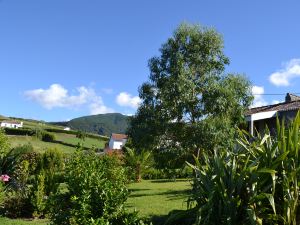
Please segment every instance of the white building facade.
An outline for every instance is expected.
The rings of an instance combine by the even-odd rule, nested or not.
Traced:
[[[17,128],[22,128],[23,126],[23,122],[11,121],[2,121],[0,126],[3,127],[12,128],[19,129]]]

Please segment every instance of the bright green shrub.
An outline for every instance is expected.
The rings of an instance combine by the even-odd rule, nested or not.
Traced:
[[[40,172],[40,173],[36,175],[35,183],[34,183],[32,196],[31,197],[31,202],[33,206],[34,211],[33,214],[34,217],[38,217],[44,214],[45,212],[46,205],[46,201],[45,196],[46,198],[45,189],[45,175],[43,171]]]
[[[131,218],[130,221],[135,221],[129,215],[125,217],[124,204],[128,196],[128,191],[126,185],[126,178],[124,170],[119,164],[118,160],[116,158],[106,156],[100,157],[90,151],[87,155],[81,151],[77,151],[70,160],[66,167],[66,178],[65,182],[67,186],[68,190],[66,193],[58,193],[52,198],[51,205],[51,219],[54,224],[137,224],[136,222],[126,223],[126,218]],[[114,223],[113,221],[118,221],[118,223]]]

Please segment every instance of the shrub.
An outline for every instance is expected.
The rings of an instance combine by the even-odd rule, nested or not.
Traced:
[[[41,140],[47,142],[52,142],[56,140],[54,139],[56,139],[54,134],[47,132],[43,132],[42,135]]]
[[[54,224],[111,224],[115,221],[121,222],[117,224],[137,224],[136,222],[128,223],[123,218],[125,214],[124,205],[128,195],[128,191],[126,185],[126,180],[123,168],[119,165],[117,160],[113,157],[100,157],[93,153],[86,154],[80,151],[77,151],[70,160],[66,168],[66,182],[68,190],[66,193],[58,193],[51,199],[51,219]],[[131,218],[128,214],[125,218]],[[130,221],[134,221],[132,217]]]
[[[61,151],[57,150],[59,149],[53,148],[55,149],[47,149],[41,156],[38,166],[37,171],[42,171],[45,176],[44,182],[45,184],[45,194],[48,196],[57,192],[58,187],[61,180],[61,174],[63,171],[65,165],[64,160],[64,156]]]
[[[31,129],[23,128],[17,128],[19,129],[11,128],[4,128],[5,134],[10,135],[14,135],[31,136],[35,135],[35,131]]]
[[[267,129],[264,135],[256,137],[249,137],[245,132],[241,132],[236,148],[215,151],[213,156],[209,156],[204,151],[201,160],[196,159],[196,165],[191,165],[195,172],[195,176],[193,184],[193,195],[190,200],[196,203],[197,213],[197,224],[226,224],[230,225],[241,224],[281,224],[286,225],[297,224],[297,209],[299,206],[299,186],[298,182],[300,178],[299,170],[300,166],[299,144],[300,136],[299,130],[300,126],[300,115],[299,113],[289,128],[286,128],[283,121],[281,126],[277,120],[277,137],[272,137]]]

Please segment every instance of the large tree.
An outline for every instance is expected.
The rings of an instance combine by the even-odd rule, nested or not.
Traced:
[[[197,25],[181,24],[174,33],[161,48],[159,57],[154,57],[149,60],[150,75],[149,80],[139,88],[139,94],[142,102],[136,114],[131,120],[131,125],[128,132],[132,139],[134,146],[141,149],[155,149],[161,152],[176,151],[189,155],[191,153],[198,154],[201,149],[211,150],[217,146],[224,145],[230,145],[237,127],[243,119],[244,110],[251,104],[252,100],[249,81],[244,76],[236,74],[225,74],[225,66],[229,64],[229,60],[223,52],[223,40],[220,34],[213,29]]]

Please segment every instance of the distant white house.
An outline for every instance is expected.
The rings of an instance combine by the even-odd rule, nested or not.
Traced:
[[[62,130],[70,131],[71,130],[70,127],[66,127]]]
[[[16,129],[24,127],[23,126],[23,122],[14,121],[10,121],[4,120],[5,121],[1,121],[1,125],[0,125],[1,127],[14,128]]]
[[[110,138],[108,148],[112,150],[121,150],[124,145],[126,144],[128,137],[128,136],[124,134],[120,134],[112,133]]]

